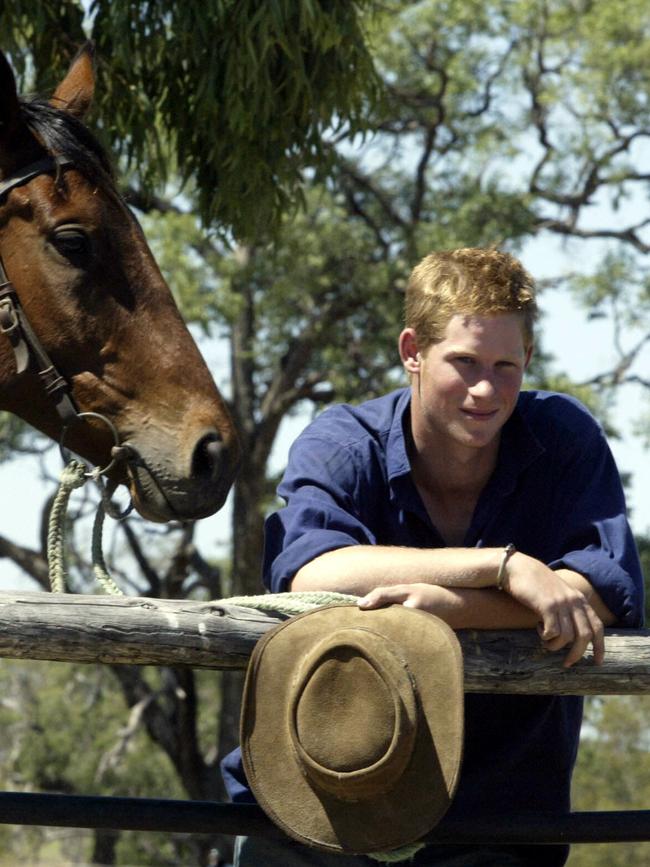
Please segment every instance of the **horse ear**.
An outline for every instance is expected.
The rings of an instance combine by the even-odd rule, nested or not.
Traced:
[[[20,110],[15,79],[11,68],[4,54],[0,50],[0,146],[5,143],[18,126],[20,119]]]
[[[66,76],[56,89],[50,101],[54,107],[60,108],[81,119],[89,108],[93,98],[95,78],[94,73],[94,48],[92,42],[87,42],[80,50],[73,60]]]

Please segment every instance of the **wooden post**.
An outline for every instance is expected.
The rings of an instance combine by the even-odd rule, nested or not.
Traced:
[[[232,606],[220,601],[203,602],[132,597],[93,596],[43,593],[1,593],[0,598],[0,657],[92,663],[187,666],[212,669],[244,669],[255,643],[269,629],[287,617],[283,615]],[[606,663],[595,667],[590,654],[570,669],[562,668],[563,653],[545,653],[534,630],[492,631],[459,631],[465,665],[465,687],[467,692],[557,694],[638,694],[650,692],[650,632],[646,630],[606,630]]]

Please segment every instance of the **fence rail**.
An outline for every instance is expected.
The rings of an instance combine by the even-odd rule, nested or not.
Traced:
[[[245,669],[253,646],[266,631],[285,619],[286,615],[230,605],[223,601],[202,602],[134,597],[99,597],[37,593],[0,593],[0,657],[86,663],[186,666],[210,669]],[[466,692],[537,694],[641,694],[650,692],[650,630],[606,631],[606,658],[603,665],[595,666],[590,655],[568,670],[562,667],[563,654],[545,652],[533,630],[493,631],[459,631],[464,658]],[[246,834],[270,837],[282,834],[257,806],[211,802],[12,792],[0,792],[0,824],[41,825],[82,828],[111,828],[186,833]],[[577,812],[561,815],[520,814],[472,823],[444,819],[424,840],[448,844],[532,844],[630,842],[650,841],[650,810]]]
[[[213,669],[245,669],[254,644],[266,631],[286,618],[280,614],[232,606],[220,601],[204,602],[133,597],[118,597],[39,593],[0,594],[0,657],[91,663],[186,666]],[[465,671],[465,691],[473,693],[559,694],[641,694],[650,692],[650,630],[606,630],[606,657],[603,665],[595,666],[590,655],[568,670],[562,667],[563,654],[545,652],[533,630],[491,631],[464,630],[458,633],[463,650]]]
[[[29,793],[0,793],[0,823],[43,826],[132,830],[172,833],[250,835],[268,838],[283,838],[284,834],[257,805],[185,800]],[[589,811],[569,813],[564,815],[532,813],[500,815],[492,819],[452,820],[445,818],[421,840],[431,843],[469,845],[531,845],[624,842],[642,842],[650,839],[650,810],[630,811]]]

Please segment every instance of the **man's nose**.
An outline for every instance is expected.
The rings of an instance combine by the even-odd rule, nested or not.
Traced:
[[[482,398],[494,396],[496,390],[493,377],[491,373],[487,371],[481,371],[476,380],[468,389],[473,396]]]

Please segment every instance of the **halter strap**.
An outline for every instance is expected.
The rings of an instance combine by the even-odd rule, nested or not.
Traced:
[[[45,174],[73,164],[71,160],[64,157],[57,157],[47,156],[39,160],[33,162],[24,167],[0,182],[0,200],[14,188],[28,182],[35,177],[41,174]]]
[[[36,362],[37,372],[45,390],[53,399],[57,412],[65,425],[77,417],[78,411],[71,396],[69,384],[60,374],[52,362],[26,317],[23,307],[13,285],[9,280],[0,257],[0,332],[5,334],[10,341],[14,354],[18,376],[29,368],[30,358]],[[55,158],[48,156],[32,163],[0,182],[0,200],[14,188],[27,182],[37,176],[71,165],[72,161],[63,157]]]

